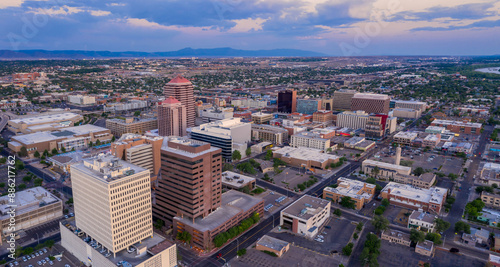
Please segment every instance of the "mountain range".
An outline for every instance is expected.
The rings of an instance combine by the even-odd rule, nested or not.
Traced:
[[[128,51],[119,52],[103,51],[68,50],[7,50],[0,50],[0,59],[83,59],[122,58],[148,58],[203,57],[323,57],[328,55],[316,52],[303,50],[291,49],[254,50],[242,50],[226,47],[222,48],[200,49],[186,48],[175,51],[159,52],[150,52]]]

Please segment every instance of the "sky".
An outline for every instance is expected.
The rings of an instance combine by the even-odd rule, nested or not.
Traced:
[[[335,56],[398,55],[487,55],[500,54],[500,1],[482,0],[141,0],[113,1],[91,0],[0,0],[0,49],[15,50],[37,49],[56,50],[155,51],[173,51],[188,47],[195,48],[208,48],[229,47],[248,50],[287,48],[313,51]]]

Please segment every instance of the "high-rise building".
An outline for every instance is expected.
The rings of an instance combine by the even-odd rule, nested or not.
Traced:
[[[126,133],[142,134],[150,130],[157,129],[158,127],[157,118],[147,118],[141,119],[134,117],[130,117],[123,119],[106,119],[106,128],[110,129],[111,133],[116,136],[121,136]]]
[[[367,121],[369,116],[370,115],[363,111],[346,111],[341,113],[337,114],[337,117],[336,126],[341,127],[346,127],[354,129],[365,129],[366,123]]]
[[[278,112],[291,113],[297,112],[296,111],[296,91],[294,90],[283,90],[285,91],[280,91],[278,94]]]
[[[358,92],[354,90],[348,90],[342,89],[334,92],[332,107],[332,110],[341,109],[349,110],[351,107],[351,100],[353,96]]]
[[[357,93],[352,97],[351,102],[351,110],[353,111],[362,110],[368,113],[379,113],[388,114],[389,110],[390,102],[390,96],[382,94],[364,93]]]
[[[145,169],[121,160],[109,154],[101,154],[96,157],[84,159],[82,163],[72,166],[71,171],[76,227],[92,238],[111,253],[115,254],[153,235],[152,222],[150,175],[149,171]]]
[[[157,136],[143,136],[136,134],[124,134],[119,140],[111,144],[111,153],[118,158],[125,160],[135,165],[149,170],[151,174],[151,182],[154,181],[159,173],[161,163],[160,160],[161,154],[160,152],[163,141],[163,137]]]
[[[240,118],[230,118],[200,125],[191,129],[191,139],[207,142],[214,146],[222,149],[222,156],[227,160],[231,162],[233,150],[239,150],[242,155],[244,155],[247,145],[251,140],[251,124],[249,123],[242,122]]]
[[[221,206],[221,171],[223,166],[221,154],[221,149],[212,146],[208,143],[181,137],[171,137],[161,151],[161,179],[158,180],[158,188],[156,191],[155,202],[153,206],[153,212],[154,216],[165,221],[167,223],[172,223],[172,219],[176,216],[186,216],[194,221],[197,217],[206,216],[211,212]]]
[[[174,97],[170,96],[158,105],[157,109],[158,117],[158,132],[160,136],[182,136],[186,135],[186,130],[188,126],[187,118],[188,118],[186,105],[182,103],[176,99]],[[194,107],[193,110],[194,113]]]
[[[297,101],[297,111],[298,113],[307,114],[312,114],[322,108],[321,107],[322,100],[318,99],[300,99],[298,100]]]
[[[171,97],[175,98],[183,104],[186,108],[186,117],[187,127],[195,127],[195,103],[193,90],[194,90],[192,83],[190,81],[179,75],[164,86],[164,94],[166,98]]]

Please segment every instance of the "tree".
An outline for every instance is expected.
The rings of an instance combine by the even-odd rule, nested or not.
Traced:
[[[267,150],[266,154],[264,158],[266,160],[270,160],[273,156],[272,150]]]
[[[154,224],[154,227],[159,230],[164,226],[164,221],[159,219],[158,218]]]
[[[242,256],[246,254],[246,249],[244,248],[239,250],[238,249],[237,254],[238,256]]]
[[[22,146],[18,154],[20,157],[24,157],[28,156],[28,152],[26,147],[24,146]]]
[[[89,141],[88,146],[91,147],[93,146],[93,142],[91,141]]]
[[[233,169],[233,165],[229,164],[230,163],[225,163],[223,167],[223,172],[228,171],[232,171]]]
[[[366,183],[372,184],[376,184],[376,179],[372,177],[370,177],[366,179]]]
[[[390,203],[388,199],[384,198],[381,202],[381,206],[382,205],[386,207],[390,205]]]
[[[23,181],[26,183],[29,183],[32,179],[32,177],[28,175],[27,175],[23,177]]]
[[[380,232],[387,229],[389,224],[389,220],[384,217],[379,215],[375,215],[372,220],[371,222],[377,232]]]
[[[134,114],[135,117],[139,117],[141,113],[141,111],[135,111]]]
[[[475,200],[466,204],[465,208],[465,212],[471,217],[473,218],[477,218],[480,214],[479,214],[485,206],[485,203],[479,198]]]
[[[26,184],[22,183],[24,184],[20,184],[18,187],[19,190],[23,190],[27,188]]]
[[[335,209],[333,213],[335,215],[339,217],[340,217],[342,213],[340,209]]]
[[[414,175],[417,176],[419,176],[425,173],[424,169],[421,167],[417,167],[414,171]]]
[[[101,144],[101,142],[98,138],[96,141],[96,146],[102,145]]]
[[[40,158],[40,153],[37,151],[35,151],[34,156],[38,158]]]
[[[455,223],[455,232],[463,232],[469,234],[470,234],[470,225],[462,221],[459,221]]]
[[[342,253],[342,254],[346,256],[350,256],[352,253],[353,248],[354,244],[352,243],[348,243],[344,248],[343,246]]]
[[[427,235],[425,237],[426,240],[429,240],[433,242],[437,245],[440,245],[442,243],[441,236],[440,234],[436,233],[427,233]]]
[[[415,229],[411,229],[410,234],[410,240],[415,243],[422,242],[425,240],[425,235],[424,233],[420,231]]]
[[[62,148],[61,146],[61,150],[64,154],[66,151],[66,150],[64,146]]]
[[[376,166],[372,169],[372,173],[375,177],[378,176],[378,175],[380,171],[379,167],[377,166]]]
[[[443,232],[447,230],[451,225],[449,222],[442,220],[444,219],[436,218],[434,222],[435,222],[435,230],[438,232]]]
[[[245,153],[247,157],[251,155],[251,149],[252,148],[248,147],[245,152]]]
[[[357,232],[358,231],[361,231],[364,225],[362,222],[359,222],[356,227]]]
[[[186,231],[182,231],[184,232],[178,232],[177,235],[177,239],[182,241],[186,243],[189,243],[192,238],[191,234],[188,232]]]
[[[58,150],[55,148],[52,149],[52,154],[55,155],[59,154],[58,153]]]
[[[116,140],[115,136],[112,136],[111,142],[115,142]]]
[[[352,198],[348,196],[344,196],[339,203],[342,206],[346,208],[354,209],[355,207],[355,202]]]
[[[235,160],[240,160],[241,158],[242,157],[240,152],[238,151],[240,150],[235,150],[232,155],[232,159]]]

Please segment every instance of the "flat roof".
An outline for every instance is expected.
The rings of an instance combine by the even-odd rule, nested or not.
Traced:
[[[444,188],[438,187],[432,187],[428,189],[421,188],[410,185],[405,184],[401,184],[394,182],[390,182],[382,189],[381,193],[383,192],[388,193],[389,189],[391,194],[400,197],[415,200],[426,203],[433,203],[442,204],[444,196],[446,195],[448,190]],[[392,199],[390,201],[396,201],[398,200]]]
[[[245,212],[251,209],[262,201],[262,199],[234,190],[229,190],[221,195],[221,206],[214,211],[203,218],[201,217],[196,218],[194,222],[189,217],[174,217],[174,219],[201,232],[212,231],[233,218],[241,212]]]
[[[307,220],[324,210],[330,203],[330,201],[307,195],[304,195],[284,209],[281,213]]]
[[[92,177],[97,179],[103,182],[108,183],[113,182],[125,177],[139,173],[144,172],[150,173],[148,172],[150,171],[138,166],[119,159],[111,154],[106,154],[102,153],[94,157],[83,159],[83,162],[72,166],[72,169],[77,169],[87,174]]]
[[[380,167],[385,168],[396,170],[407,171],[407,172],[410,171],[411,173],[411,167],[403,166],[389,163],[380,161],[371,160],[367,159],[369,160],[364,160],[362,164],[364,167],[365,163],[367,165],[371,165]]]
[[[413,211],[409,218],[411,219],[409,220],[415,220],[424,221],[428,223],[434,223],[434,222],[437,217],[436,215],[432,215],[426,212],[418,211]]]
[[[225,185],[229,185],[236,188],[240,188],[245,186],[249,183],[254,181],[257,179],[230,171],[226,171],[222,173],[222,184]]]
[[[374,100],[389,100],[390,98],[389,96],[384,94],[366,93],[357,93],[352,97],[355,98],[360,98]]]
[[[428,103],[419,101],[403,100],[395,100],[395,103],[413,104],[426,105],[428,105],[426,104]]]
[[[17,215],[23,214],[27,212],[33,211],[41,207],[61,201],[61,200],[42,187],[38,186],[40,187],[36,187],[17,192],[13,202],[10,201],[10,197],[7,195],[0,197],[0,220],[8,219],[11,215],[7,213],[15,205]]]
[[[401,131],[397,133],[393,138],[415,138],[419,135],[417,134],[419,133],[411,131],[405,132]]]
[[[264,235],[257,241],[257,245],[260,245],[277,251],[281,251],[284,248],[289,245],[289,243],[285,241],[266,235]]]
[[[359,199],[365,198],[366,199],[370,199],[373,195],[367,193],[361,190],[365,187],[371,188],[375,188],[377,185],[361,182],[361,181],[340,177],[337,181],[338,186],[335,188],[329,187],[325,187],[324,190],[330,192],[339,194],[344,196],[348,196],[352,198]]]
[[[410,234],[405,233],[397,230],[389,229],[384,231],[383,231],[382,235],[385,235],[393,237],[407,241],[410,241]]]
[[[21,123],[26,124],[42,124],[51,123],[59,121],[69,120],[74,118],[77,117],[81,117],[81,115],[75,113],[67,112],[69,113],[52,114],[48,115],[32,116],[24,118],[17,119],[11,120],[10,121],[17,124]]]
[[[434,246],[434,243],[433,242],[428,240],[424,240],[423,242],[418,242],[416,246],[418,248],[423,249],[428,251],[432,251]]]
[[[64,128],[64,130],[60,131],[46,131],[14,136],[10,138],[18,142],[26,145],[44,142],[51,141],[59,139],[66,137],[72,137],[76,135],[83,135],[88,134],[93,132],[110,131],[106,128],[105,128],[89,124],[85,125]]]
[[[432,122],[431,124],[451,125],[461,126],[464,127],[481,128],[483,124],[479,123],[465,122],[461,121],[445,120],[437,119],[433,121]]]
[[[327,161],[331,159],[335,160],[340,157],[326,153],[322,153],[322,151],[317,149],[304,147],[300,147],[296,148],[288,146],[284,147],[273,151],[276,153],[282,154],[284,158],[287,157],[294,158],[307,161],[311,160],[319,162],[323,162]]]
[[[204,154],[209,153],[216,151],[221,148],[210,146],[210,148],[206,150],[204,150],[198,153],[193,153],[180,149],[173,148],[168,146],[168,142],[171,142],[194,147],[198,147],[209,143],[204,142],[191,139],[184,137],[168,137],[170,138],[165,137],[162,145],[161,150],[173,153],[191,158],[194,158],[200,156]]]

